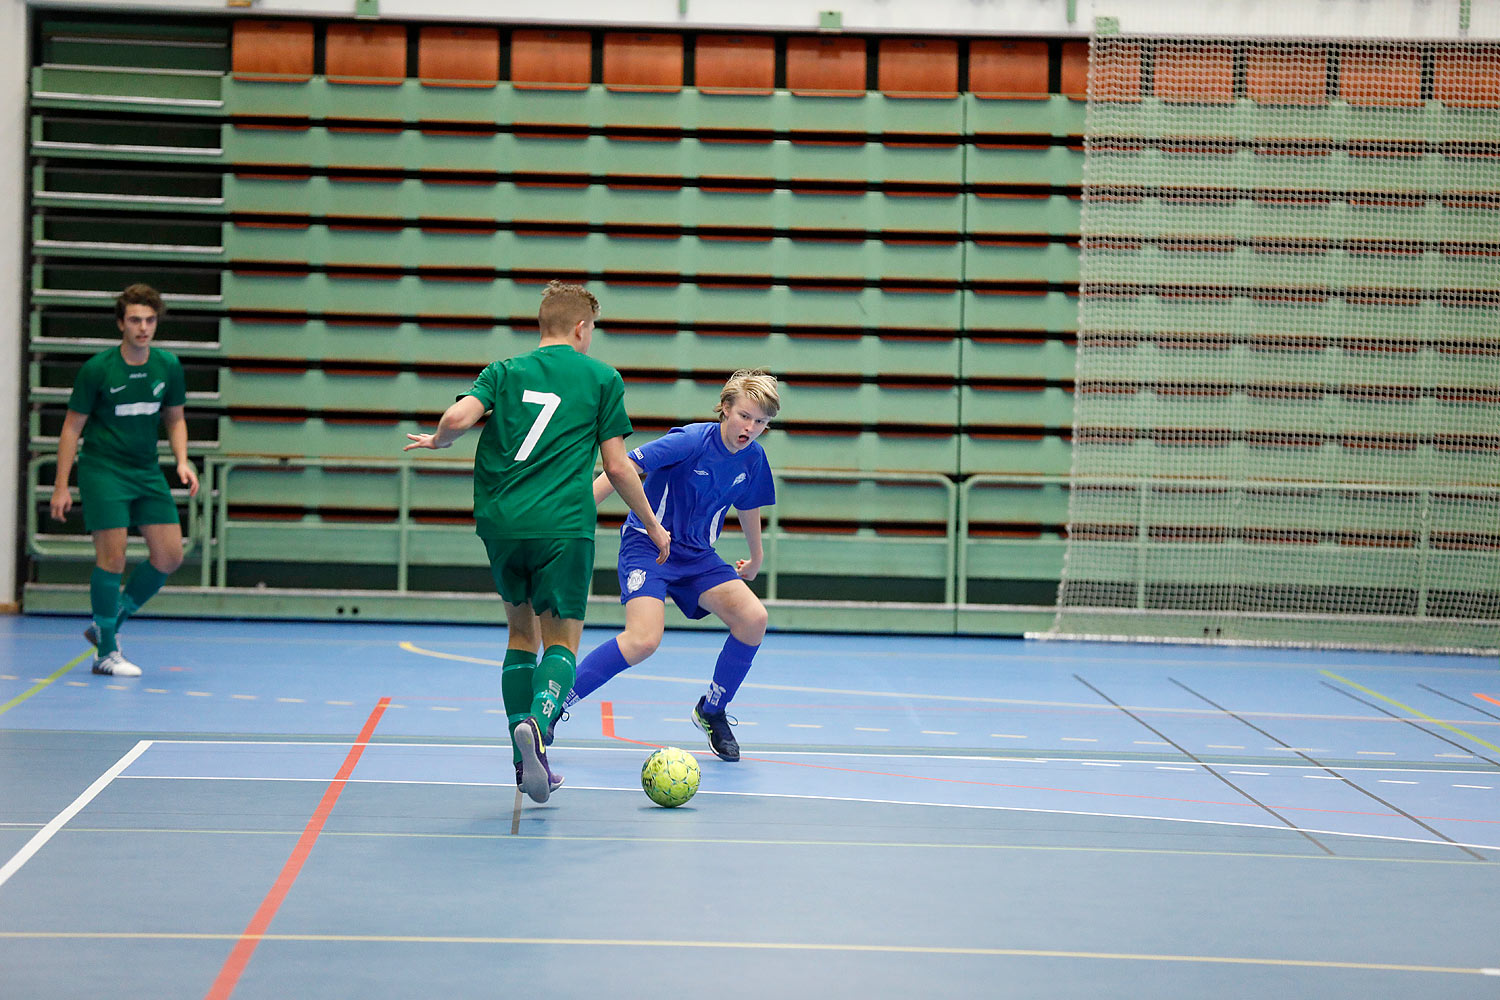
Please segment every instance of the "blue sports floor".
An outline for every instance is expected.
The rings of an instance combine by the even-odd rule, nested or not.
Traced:
[[[82,618],[0,618],[0,998],[31,998],[658,997],[1135,997],[1499,998],[1500,986],[1500,666],[1480,658],[772,633],[733,706],[744,761],[718,762],[687,718],[709,675],[722,633],[669,632],[658,655],[609,683],[559,727],[552,763],[567,782],[544,806],[517,795],[499,691],[500,627],[137,620],[121,634],[125,652],[147,672],[132,681],[91,675]],[[704,771],[700,794],[680,810],[656,808],[639,791],[638,769],[651,747],[672,744],[694,751]],[[613,633],[590,629],[584,651]]]

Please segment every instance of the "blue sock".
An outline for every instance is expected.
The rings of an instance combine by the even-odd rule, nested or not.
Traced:
[[[716,664],[713,679],[705,699],[705,708],[716,714],[724,711],[737,692],[749,670],[760,645],[748,645],[729,635],[726,639]]]
[[[621,653],[616,639],[612,638],[589,653],[578,665],[572,691],[567,701],[570,706],[595,691],[610,679],[630,666]]]

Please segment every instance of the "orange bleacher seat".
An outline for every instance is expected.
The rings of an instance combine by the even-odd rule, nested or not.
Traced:
[[[232,74],[236,80],[301,83],[310,79],[314,69],[314,28],[311,22],[289,21],[238,20],[234,22],[232,37]]]
[[[1326,105],[1328,98],[1327,89],[1328,55],[1326,49],[1303,46],[1287,47],[1272,45],[1252,45],[1248,51],[1246,69],[1246,93],[1251,100],[1261,104],[1307,106]]]
[[[994,99],[1045,99],[1048,95],[1049,60],[1047,43],[1040,41],[975,40],[969,44],[969,89],[977,98]],[[1078,43],[1075,47],[1081,50],[1083,58],[1082,78],[1077,84],[1079,92],[1077,96],[1082,97],[1086,89],[1087,57],[1086,44]]]
[[[1170,103],[1228,104],[1234,101],[1234,52],[1228,45],[1162,43],[1157,49],[1155,56],[1153,90],[1156,96]]]
[[[959,69],[957,41],[945,39],[884,39],[879,42],[877,78],[879,90],[887,96],[899,98],[956,98],[958,93]]]
[[[1382,45],[1374,47],[1353,46],[1343,49],[1340,55],[1339,94],[1350,105],[1370,107],[1414,107],[1422,105],[1421,88],[1422,69],[1420,52],[1415,47],[1404,45]]]
[[[583,31],[517,30],[513,33],[511,48],[511,82],[519,89],[536,89],[583,90],[591,83],[592,56],[589,32]]]
[[[1089,46],[1087,42],[1068,42],[1063,44],[1061,51],[1060,70],[1060,89],[1063,94],[1073,100],[1086,100],[1088,96],[1088,86],[1090,67]],[[1131,92],[1131,99],[1139,99],[1139,67],[1137,62],[1134,88]]]
[[[867,68],[866,45],[863,39],[840,36],[820,37],[802,37],[788,38],[786,49],[787,87],[794,95],[859,97],[865,94]]]
[[[1449,107],[1470,108],[1500,108],[1500,48],[1493,45],[1465,45],[1438,48],[1434,56],[1433,97]]]
[[[407,68],[407,28],[400,24],[376,23],[372,24],[330,24],[325,37],[325,54],[327,78],[331,83],[397,86],[405,81]]]
[[[605,34],[603,45],[603,82],[608,90],[673,93],[681,90],[684,76],[684,51],[682,35],[674,33],[611,32]]]
[[[419,77],[423,85],[457,87],[494,87],[499,80],[500,50],[498,29],[491,28],[458,27],[428,27],[419,29]]]
[[[770,36],[750,35],[700,35],[695,42],[695,82],[700,92],[714,94],[769,94],[773,92],[775,81],[775,42]]]

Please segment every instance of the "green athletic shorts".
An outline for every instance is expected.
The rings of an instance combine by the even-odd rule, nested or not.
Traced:
[[[509,605],[528,603],[538,613],[550,611],[560,618],[584,621],[592,577],[595,545],[593,538],[519,539],[495,539],[483,538],[490,562],[492,577],[498,593]]]
[[[77,480],[82,503],[85,526],[88,532],[153,524],[180,524],[178,509],[159,465],[153,465],[148,468],[123,468],[115,465],[82,460],[77,465]]]

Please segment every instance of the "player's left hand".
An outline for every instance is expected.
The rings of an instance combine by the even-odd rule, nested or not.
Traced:
[[[410,443],[403,447],[403,451],[408,451],[414,449],[430,449],[437,450],[448,446],[436,444],[436,434],[415,434],[407,433]]]
[[[181,482],[187,485],[190,497],[196,496],[199,489],[199,479],[194,466],[189,460],[177,464],[177,474]]]
[[[760,560],[742,560],[736,561],[735,568],[737,574],[742,580],[749,581],[753,581],[758,574],[760,566]]]

